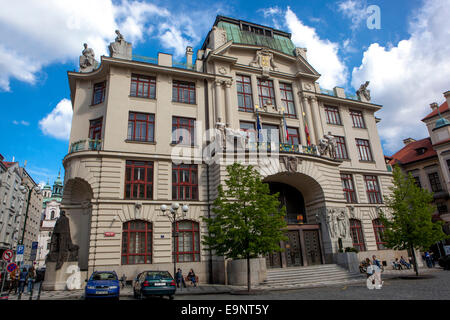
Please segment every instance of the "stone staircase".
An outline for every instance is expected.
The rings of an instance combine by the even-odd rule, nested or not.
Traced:
[[[359,273],[351,273],[345,269],[335,264],[326,264],[322,265],[302,267],[295,267],[271,269],[267,269],[267,279],[258,286],[262,288],[278,288],[282,289],[291,288],[313,287],[347,283],[364,282],[366,279],[366,275]]]

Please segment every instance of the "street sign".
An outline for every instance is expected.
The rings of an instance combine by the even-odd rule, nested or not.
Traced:
[[[12,272],[18,267],[17,264],[13,263],[9,263],[7,266],[7,271],[11,273]]]
[[[24,247],[26,246],[22,245],[18,245],[17,248],[17,255],[23,255],[24,253]]]
[[[3,260],[7,262],[11,261],[11,260],[13,256],[13,251],[8,249],[9,250],[5,250],[2,256]]]
[[[18,262],[22,262],[23,260],[23,254],[21,255],[16,255],[15,261]]]
[[[444,245],[444,250],[446,255],[449,255],[450,253],[450,245]]]
[[[30,260],[32,261],[36,260],[36,255],[38,247],[38,242],[32,242],[32,247],[30,256]]]

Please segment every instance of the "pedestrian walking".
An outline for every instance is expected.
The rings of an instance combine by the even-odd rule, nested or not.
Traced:
[[[182,284],[184,288],[186,288],[186,284],[182,274],[182,271],[179,267],[178,269],[175,277],[176,279],[177,288],[179,288],[181,285]]]
[[[381,277],[382,267],[381,262],[377,259],[375,255],[372,256],[373,260],[372,262],[374,267],[373,267],[375,272],[374,273],[375,279],[376,277],[376,281],[378,284],[374,287],[377,289],[381,289],[382,286],[384,282],[382,281]]]
[[[124,288],[126,284],[126,280],[127,278],[125,274],[123,274],[121,278],[121,282],[122,288]]]
[[[19,282],[19,286],[18,291],[19,295],[23,293],[26,281],[27,281],[27,277],[28,273],[27,269],[24,267],[20,273]]]
[[[28,271],[27,278],[27,285],[28,293],[31,294],[33,290],[35,279],[36,281],[36,274],[34,266],[31,266]]]
[[[424,255],[425,256],[425,260],[428,268],[431,268],[432,267],[432,263],[430,254],[427,250]]]
[[[191,284],[195,285],[193,286],[196,287],[197,287],[196,282],[197,282],[197,278],[193,270],[194,269],[190,269],[190,270],[187,277],[191,282]]]
[[[15,270],[10,273],[10,280],[11,278],[9,290],[8,294],[10,294],[13,289],[14,289],[14,294],[17,294],[18,285],[19,279],[20,271],[17,267]]]

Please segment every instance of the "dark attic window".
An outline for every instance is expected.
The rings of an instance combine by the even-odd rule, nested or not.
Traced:
[[[266,36],[270,37],[274,36],[272,34],[272,30],[254,26],[252,25],[242,23],[241,26],[241,30],[244,31],[251,32],[257,34]]]
[[[417,155],[421,155],[425,153],[427,149],[423,147],[415,149],[417,154]]]

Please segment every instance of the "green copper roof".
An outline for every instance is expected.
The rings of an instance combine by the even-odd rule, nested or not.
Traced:
[[[446,119],[442,117],[436,121],[435,128],[436,129],[449,125],[450,125],[450,121],[449,121]]]
[[[284,53],[288,55],[294,56],[294,51],[295,47],[291,40],[287,37],[285,37],[275,34],[271,37],[257,34],[247,31],[242,31],[238,25],[221,21],[216,26],[220,28],[225,30],[227,34],[227,39],[231,40],[235,43],[243,44],[258,45],[267,47]]]

